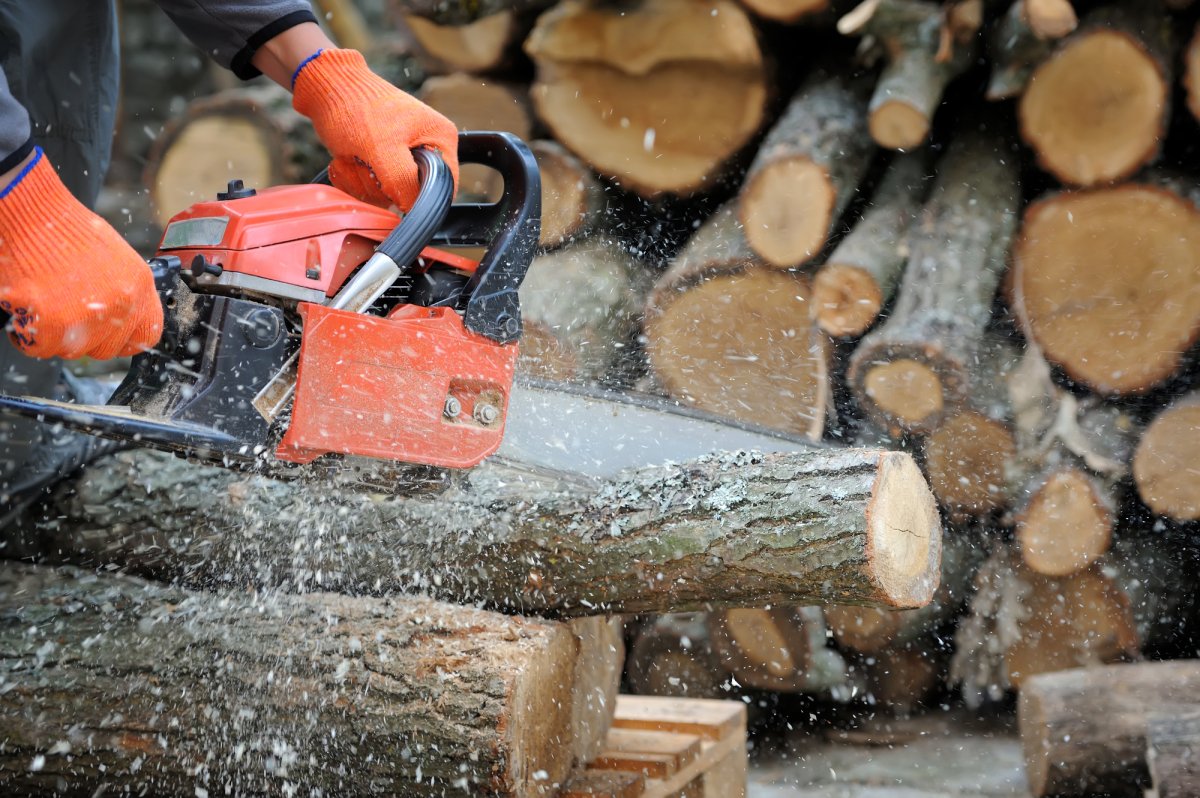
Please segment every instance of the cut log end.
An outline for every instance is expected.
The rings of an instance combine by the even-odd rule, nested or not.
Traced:
[[[1182,521],[1200,520],[1200,482],[1195,471],[1196,454],[1200,449],[1200,401],[1170,408],[1159,415],[1142,436],[1133,460],[1133,473],[1139,494],[1153,512]]]
[[[925,443],[925,462],[931,488],[944,507],[957,512],[979,515],[1000,509],[1007,503],[1006,467],[1016,455],[1016,446],[1012,432],[1006,425],[975,411],[965,411],[950,418],[931,433]]]
[[[1022,135],[1035,151],[1042,167],[1066,183],[1089,186],[1126,178],[1154,157],[1164,134],[1169,85],[1155,58],[1130,36],[1116,30],[1097,30],[1069,41],[1037,69],[1020,101],[1019,112]]]
[[[836,192],[825,169],[805,157],[793,157],[774,162],[756,175],[745,189],[738,209],[747,240],[753,249],[770,264],[780,268],[788,268],[804,262],[816,255],[825,244],[836,200]]]
[[[930,130],[931,121],[923,111],[901,100],[887,100],[872,109],[869,122],[870,133],[874,141],[884,148],[906,151],[920,147],[927,140]]]
[[[924,606],[930,602],[939,582],[941,554],[941,522],[935,499],[915,461],[905,452],[881,452],[882,459],[873,498],[867,510],[868,554],[882,598],[891,606],[908,608]]]
[[[469,72],[482,72],[494,69],[505,62],[507,55],[508,47],[514,38],[518,25],[517,16],[512,10],[504,10],[463,25],[442,25],[417,15],[405,15],[404,21],[416,39],[429,55],[453,69]]]
[[[555,142],[540,140],[529,144],[538,164],[541,178],[542,196],[541,230],[539,243],[544,247],[557,246],[588,231],[602,213],[605,200],[603,188],[584,164]]]
[[[834,638],[840,646],[862,654],[873,654],[882,651],[888,647],[901,627],[903,615],[893,611],[847,605],[839,605],[826,608],[825,615],[828,626]]]
[[[1057,39],[1065,36],[1074,31],[1078,24],[1078,18],[1070,0],[1024,0],[1024,14],[1029,25],[1036,35],[1044,39]]]
[[[832,337],[851,337],[863,334],[875,322],[883,303],[882,293],[878,283],[870,272],[852,264],[830,263],[824,266],[814,279],[813,288],[814,313],[821,329]]]
[[[828,342],[810,321],[806,284],[789,273],[759,268],[709,279],[670,299],[669,305],[654,313],[648,323],[649,353],[655,372],[671,394],[710,412],[818,438],[823,430],[828,389]]]
[[[867,369],[864,379],[865,395],[876,407],[883,416],[910,430],[932,427],[934,421],[944,413],[946,404],[942,382],[936,370],[926,363],[911,358],[900,358],[873,365]]]
[[[831,0],[743,0],[743,4],[759,17],[785,23],[791,23],[828,10],[832,5]]]
[[[1194,278],[1200,271],[1200,212],[1191,203],[1161,188],[1131,184],[1108,189],[1061,194],[1036,203],[1028,210],[1014,250],[1016,309],[1027,334],[1040,344],[1048,360],[1059,365],[1071,377],[1104,394],[1142,393],[1173,374],[1200,333],[1200,285]],[[1080,286],[1089,287],[1082,296]]]
[[[1113,519],[1089,476],[1074,467],[1055,472],[1046,480],[1018,519],[1016,536],[1023,560],[1034,572],[1050,576],[1066,576],[1087,567],[1108,550],[1112,537]]]

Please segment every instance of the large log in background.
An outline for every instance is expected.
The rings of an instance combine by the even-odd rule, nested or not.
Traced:
[[[87,795],[102,791],[182,795],[291,794],[301,788],[329,795],[496,796],[551,796],[575,765],[595,755],[612,719],[621,657],[618,638],[599,617],[564,623],[518,618],[419,598],[369,598],[320,593],[298,595],[238,590],[202,594],[130,578],[7,563],[0,565],[0,717],[5,718],[4,745],[0,752],[0,787],[9,795]]]
[[[293,589],[374,592],[414,590],[454,601],[484,603],[503,610],[567,616],[627,612],[671,612],[706,606],[853,603],[905,607],[925,605],[938,585],[941,525],[933,498],[912,457],[899,452],[818,450],[790,454],[720,454],[685,463],[635,471],[598,486],[538,477],[501,467],[475,469],[465,485],[431,498],[389,499],[274,482],[190,464],[162,453],[128,452],[98,463],[60,487],[21,543],[10,543],[9,553],[97,566],[114,564],[132,572],[195,585],[282,585]]]

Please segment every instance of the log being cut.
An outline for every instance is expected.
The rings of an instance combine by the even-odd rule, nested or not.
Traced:
[[[1005,269],[1019,200],[1015,159],[1000,157],[1000,140],[963,131],[937,165],[936,183],[910,234],[908,261],[893,309],[887,321],[862,339],[851,358],[846,378],[858,404],[873,422],[887,431],[926,434],[961,406],[970,392],[972,372],[978,365],[977,355],[992,309],[994,296]]]
[[[512,617],[420,598],[370,598],[321,593],[286,595],[265,591],[192,592],[125,577],[7,563],[0,566],[0,715],[5,745],[0,750],[0,791],[7,795],[95,795],[103,792],[164,795],[287,794],[443,796],[551,796],[573,768],[596,755],[610,725],[622,659],[619,638],[600,617],[562,623]]]
[[[576,0],[565,0],[542,15],[523,46],[538,70],[531,93],[538,115],[557,140],[602,174],[615,179],[623,188],[651,198],[664,194],[685,196],[709,187],[721,176],[730,160],[748,143],[765,121],[769,90],[768,69],[755,27],[745,11],[731,0],[647,0],[618,4],[594,4]]]
[[[393,499],[272,481],[190,464],[161,453],[129,452],[101,462],[60,486],[24,539],[9,546],[10,555],[69,560],[92,566],[118,565],[127,571],[198,585],[280,584],[293,589],[359,592],[423,591],[448,600],[485,603],[500,609],[562,616],[687,610],[703,606],[760,606],[771,601],[798,604],[858,603],[911,608],[928,603],[938,583],[941,544],[939,512],[913,458],[897,451],[817,449],[783,454],[730,453],[633,471],[600,483],[546,477],[487,463],[469,473],[464,484],[435,497]]]

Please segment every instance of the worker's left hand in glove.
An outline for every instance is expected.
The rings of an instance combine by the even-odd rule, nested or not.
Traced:
[[[359,51],[333,48],[321,50],[298,66],[293,79],[293,106],[311,120],[319,137],[334,157],[328,174],[333,185],[362,200],[386,207],[392,203],[404,211],[410,210],[419,190],[417,167],[410,150],[423,146],[438,150],[458,185],[457,132],[455,125],[438,112],[372,73]]]

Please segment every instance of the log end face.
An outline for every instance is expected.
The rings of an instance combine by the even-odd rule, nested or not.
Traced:
[[[1180,521],[1200,520],[1200,483],[1195,472],[1196,453],[1200,450],[1200,402],[1169,410],[1157,417],[1142,437],[1133,461],[1133,474],[1140,498],[1157,514],[1169,516]]]
[[[882,292],[875,278],[867,271],[853,264],[831,263],[825,266],[814,279],[813,292],[814,309],[818,325],[829,335],[835,337],[850,337],[863,334],[875,321],[882,306]]]
[[[941,554],[941,521],[934,497],[915,461],[905,452],[882,452],[872,497],[867,509],[867,552],[868,566],[883,602],[897,608],[923,607],[931,601],[940,580]]]
[[[1036,70],[1018,105],[1022,136],[1037,153],[1041,166],[1065,182],[1084,187],[1126,178],[1155,156],[1164,132],[1169,86],[1155,58],[1130,36],[1114,30],[1098,30],[1071,40]]]
[[[944,507],[972,515],[979,515],[1002,508],[1007,503],[1006,468],[1017,453],[1012,431],[1004,424],[974,411],[965,411],[950,418],[931,433],[925,442],[925,461],[931,487]]]
[[[1042,484],[1017,522],[1016,536],[1023,560],[1035,572],[1049,576],[1066,576],[1084,569],[1108,550],[1111,541],[1113,520],[1089,477],[1078,469],[1068,468],[1054,473]]]
[[[930,119],[919,109],[901,100],[891,99],[884,101],[872,110],[869,121],[869,128],[872,139],[880,146],[888,149],[907,151],[920,147],[928,138],[931,124]]]
[[[739,216],[744,228],[746,238],[752,249],[768,263],[779,268],[790,268],[806,262],[819,253],[826,242],[836,201],[836,190],[826,170],[808,158],[797,156],[776,160],[755,174],[745,188],[739,204]]]
[[[905,357],[870,364],[865,371],[860,398],[865,398],[875,411],[887,421],[889,426],[895,424],[908,431],[929,431],[946,410],[943,384],[936,370],[925,362]]]

